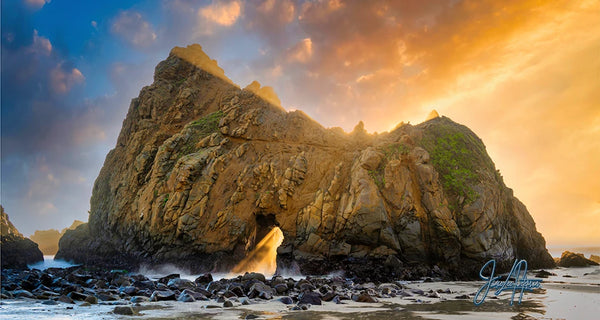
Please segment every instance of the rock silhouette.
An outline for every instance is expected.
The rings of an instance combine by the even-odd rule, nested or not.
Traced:
[[[390,133],[368,134],[361,123],[348,135],[338,128],[326,129],[301,111],[285,112],[271,89],[261,90],[257,82],[242,90],[225,77],[223,70],[195,44],[184,48],[174,48],[167,59],[156,66],[153,84],[142,89],[139,96],[132,101],[115,148],[109,152],[93,189],[89,223],[68,232],[61,238],[57,257],[81,263],[135,268],[140,263],[173,263],[198,272],[229,270],[246,256],[273,227],[278,226],[285,236],[276,256],[280,266],[296,266],[305,274],[344,270],[347,275],[366,278],[394,276],[407,278],[428,275],[447,277],[474,277],[485,260],[496,259],[500,267],[511,266],[515,258],[528,260],[530,267],[552,267],[554,263],[526,208],[505,185],[481,141],[471,130],[445,117],[436,117],[419,125],[401,124]],[[259,95],[264,91],[267,99]]]
[[[38,249],[38,245],[29,239],[23,237],[10,221],[2,206],[0,206],[0,219],[1,237],[0,241],[1,251],[1,264],[2,268],[16,268],[20,269],[27,268],[27,264],[32,264],[43,260],[43,253]]]

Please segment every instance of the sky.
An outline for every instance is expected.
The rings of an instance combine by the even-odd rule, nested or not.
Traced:
[[[326,127],[338,126],[349,132],[361,119],[369,132],[390,131],[400,122],[421,123],[432,109],[472,129],[482,140],[509,187],[528,208],[549,245],[600,245],[600,1],[467,0],[433,1],[295,1],[291,0],[221,1],[113,1],[3,0],[1,18],[1,203],[17,228],[27,236],[39,229],[63,229],[75,219],[87,221],[92,186],[108,151],[113,148],[131,99],[137,96],[143,86],[151,84],[155,65],[167,57],[172,47],[199,43],[234,82],[243,87],[255,80],[273,87],[285,109],[301,109]]]

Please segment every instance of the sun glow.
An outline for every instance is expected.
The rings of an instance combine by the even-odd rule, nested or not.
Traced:
[[[256,246],[245,258],[232,269],[231,274],[242,274],[246,272],[258,272],[267,275],[272,275],[276,272],[277,263],[276,265],[277,249],[283,242],[283,233],[278,227],[274,227]]]

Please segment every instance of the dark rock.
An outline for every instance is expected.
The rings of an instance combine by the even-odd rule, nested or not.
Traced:
[[[299,295],[298,299],[298,304],[307,304],[320,305],[322,304],[320,295],[318,293],[314,292],[304,292]]]
[[[137,303],[146,302],[150,300],[149,297],[143,296],[135,296],[130,299],[131,304],[132,303]]]
[[[413,294],[424,295],[424,291],[420,289],[416,288],[412,288],[414,289],[410,289],[410,290]]]
[[[284,293],[289,290],[288,289],[287,284],[285,284],[281,283],[274,286],[275,291],[280,294]]]
[[[111,294],[103,293],[98,293],[96,297],[99,299],[97,300],[106,301],[115,301],[119,298]]]
[[[58,301],[52,300],[46,300],[41,302],[43,303],[41,304],[48,305],[57,305],[59,304]]]
[[[84,302],[86,301],[82,302],[82,303],[78,305],[81,307],[89,307],[92,305],[88,302]]]
[[[357,302],[372,303],[374,303],[379,302],[376,299],[367,293],[365,292],[362,293],[354,296],[351,299]]]
[[[470,297],[468,295],[465,294],[456,296],[455,295],[455,299],[470,299]]]
[[[70,297],[63,295],[61,295],[57,300],[57,301],[65,303],[74,304],[73,298],[72,300]]]
[[[38,245],[29,239],[25,238],[14,226],[10,221],[2,206],[0,206],[0,227],[1,231],[0,238],[1,251],[0,249],[1,261],[1,269],[11,268],[26,269],[28,264],[33,264],[44,260],[42,252],[39,250]]]
[[[253,284],[249,291],[248,296],[249,298],[253,298],[258,297],[262,299],[267,299],[265,300],[271,299],[274,293],[272,288],[268,286],[261,282],[258,282]]]
[[[584,255],[580,253],[575,253],[568,251],[562,252],[562,254],[558,265],[562,267],[584,267],[593,265],[597,265],[599,264],[584,257]]]
[[[249,280],[258,280],[264,283],[266,280],[265,276],[261,273],[251,272],[250,273],[246,273],[242,276],[242,280],[246,281]]]
[[[591,253],[589,260],[593,261],[597,263],[600,263],[600,256],[592,254]]]
[[[248,314],[244,319],[248,320],[252,319],[256,319],[260,317],[259,316],[254,314]]]
[[[15,298],[16,297],[33,298],[32,299],[36,297],[30,292],[26,290],[16,290],[12,292],[12,294]]]
[[[204,293],[188,289],[184,289],[181,293],[182,294],[187,294],[191,296],[196,300],[205,301],[209,300],[206,294],[210,295],[210,293],[206,291],[203,291]]]
[[[241,297],[245,296],[244,291],[242,286],[238,284],[233,284],[235,285],[230,285],[228,286],[228,290],[234,293],[236,296]]]
[[[136,287],[132,286],[124,286],[126,287],[121,287],[119,288],[119,292],[123,293],[130,296],[134,295],[138,290]]]
[[[278,299],[278,300],[284,304],[288,305],[293,304],[293,300],[289,297],[287,296],[285,296]]]
[[[213,278],[211,274],[210,273],[206,273],[196,278],[194,281],[197,284],[201,284],[205,285],[213,281]]]
[[[224,285],[219,281],[214,281],[210,283],[209,283],[206,289],[208,291],[212,293],[215,293],[219,291],[224,288]]]
[[[539,270],[539,271],[535,273],[535,277],[540,278],[548,278],[550,276],[556,276],[556,274],[551,272],[545,271],[547,270]]]
[[[92,304],[97,304],[98,302],[98,298],[94,296],[90,295],[86,297],[84,301],[89,303]]]
[[[337,294],[331,301],[335,303],[336,304],[342,304],[340,297]]]
[[[67,296],[74,300],[80,301],[84,301],[88,296],[84,294],[75,291],[71,291]]]
[[[226,300],[225,302],[224,300],[223,307],[227,308],[232,307],[234,306],[233,302],[230,300]]]
[[[133,306],[117,306],[113,309],[113,313],[115,314],[124,315],[133,315],[137,314],[132,307]]]
[[[180,274],[169,274],[168,276],[162,277],[158,279],[158,282],[166,285],[170,280],[180,278]]]
[[[186,292],[182,292],[177,299],[177,301],[184,302],[194,302],[196,301],[194,297],[190,294]]]
[[[196,284],[192,281],[186,279],[177,278],[169,280],[169,281],[167,285],[169,288],[174,289],[180,290],[187,289],[192,289],[196,288]]]
[[[338,295],[333,291],[329,291],[324,294],[323,293],[322,300],[325,301],[330,301],[335,297]]]
[[[170,290],[157,290],[152,293],[152,294],[150,298],[150,301],[159,301],[176,300],[175,292],[174,292]]]

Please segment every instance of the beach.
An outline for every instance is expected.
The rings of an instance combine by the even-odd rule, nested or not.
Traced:
[[[389,283],[389,288],[399,288],[395,297],[379,294],[373,303],[356,302],[351,299],[342,299],[339,305],[332,301],[323,301],[321,305],[308,305],[305,310],[293,310],[294,304],[287,305],[281,302],[280,298],[287,295],[276,295],[267,300],[258,298],[247,299],[247,304],[242,304],[243,298],[231,298],[232,306],[227,308],[215,299],[186,303],[175,301],[144,302],[133,304],[121,300],[101,302],[87,306],[78,301],[73,304],[61,303],[54,305],[47,305],[38,300],[25,298],[11,299],[3,299],[0,306],[0,319],[126,319],[130,318],[141,319],[454,319],[458,318],[465,319],[595,319],[600,303],[600,266],[578,268],[558,268],[546,270],[554,274],[542,279],[541,288],[523,294],[522,302],[518,305],[518,292],[515,297],[514,304],[510,306],[511,294],[508,290],[497,297],[490,291],[483,303],[477,306],[473,303],[474,295],[484,282],[476,281],[445,282],[441,281],[398,281]],[[113,313],[115,307],[120,305],[131,305],[138,314],[132,317]],[[385,284],[367,284],[358,285],[374,292],[389,292],[380,290]],[[535,279],[536,270],[530,270],[527,277]],[[150,280],[162,276],[156,273],[149,275]],[[191,278],[194,276],[182,274],[182,278]],[[296,281],[302,277],[296,276]]]

